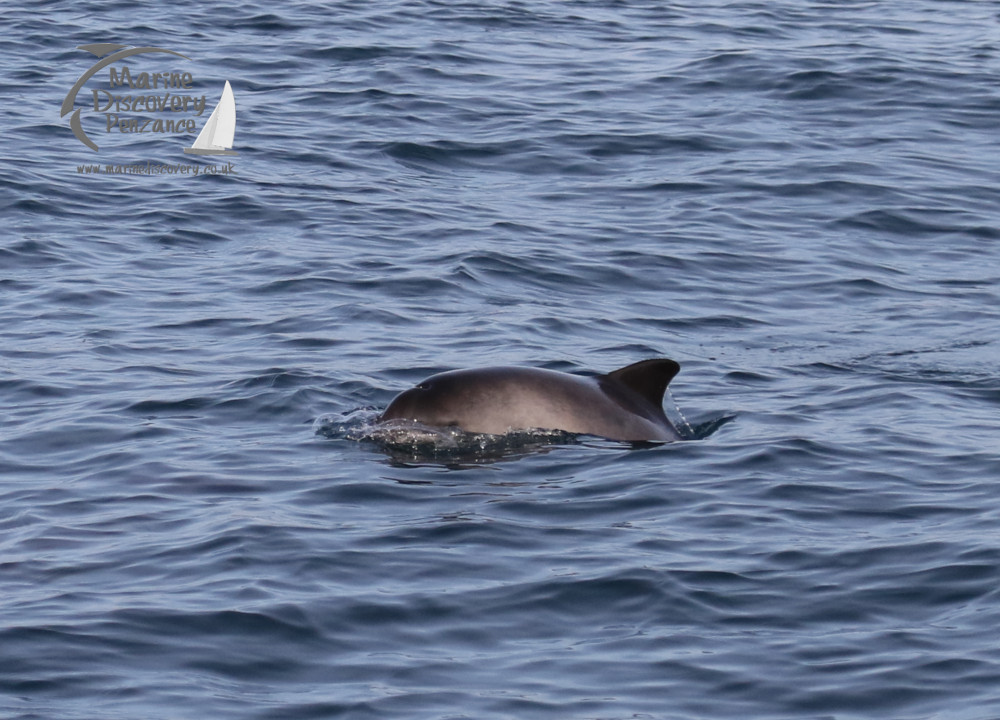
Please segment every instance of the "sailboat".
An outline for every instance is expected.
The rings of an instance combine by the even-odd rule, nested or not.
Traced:
[[[227,79],[220,99],[203,128],[191,147],[183,149],[185,153],[208,155],[239,155],[230,149],[233,143],[236,119],[234,96],[230,84]]]

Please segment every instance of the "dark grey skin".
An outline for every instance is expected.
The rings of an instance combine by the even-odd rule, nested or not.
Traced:
[[[599,436],[614,440],[635,442],[680,440],[680,435],[663,412],[662,403],[667,386],[680,369],[678,363],[668,359],[652,359],[639,362],[604,375],[589,377],[542,369],[515,367],[495,367],[451,371],[435,375],[397,396],[380,417],[378,421],[411,421],[432,427],[454,427],[473,433],[503,434],[513,430],[546,429]]]

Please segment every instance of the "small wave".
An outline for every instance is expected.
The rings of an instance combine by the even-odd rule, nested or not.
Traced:
[[[377,46],[331,46],[318,48],[308,48],[298,51],[298,55],[307,59],[341,63],[364,62],[395,56],[407,56],[412,52],[409,48],[401,47]]]
[[[532,429],[512,431],[501,435],[466,432],[457,427],[435,427],[409,421],[378,422],[379,412],[373,408],[360,408],[343,414],[328,414],[318,417],[313,424],[314,433],[323,437],[373,443],[393,459],[402,462],[454,462],[475,464],[503,459],[513,459],[562,445],[578,445],[593,437],[553,429]],[[682,440],[702,440],[712,435],[722,426],[735,419],[735,415],[723,415],[691,424],[673,402],[667,412],[677,427]],[[632,443],[600,438],[600,446],[624,449],[662,444],[642,442]]]
[[[373,443],[397,462],[418,464],[422,462],[472,464],[519,457],[559,445],[576,444],[578,435],[557,430],[533,430],[517,431],[499,435],[466,432],[456,427],[439,428],[406,421],[378,423],[379,412],[369,408],[361,408],[342,415],[330,414],[317,418],[313,425],[315,434],[330,438],[336,438]]]

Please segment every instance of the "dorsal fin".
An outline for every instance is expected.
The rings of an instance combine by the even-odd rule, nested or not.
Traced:
[[[664,394],[670,382],[680,370],[680,365],[675,361],[664,358],[641,361],[611,372],[607,373],[607,377],[626,386],[658,407],[662,405]]]

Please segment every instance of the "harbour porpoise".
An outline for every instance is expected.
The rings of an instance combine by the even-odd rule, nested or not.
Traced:
[[[603,375],[583,376],[544,369],[505,366],[458,370],[440,373],[397,395],[381,415],[379,421],[409,421],[433,427],[455,427],[470,433],[502,434],[519,430],[554,430],[599,436],[613,440],[631,442],[680,440],[681,436],[666,416],[662,407],[663,397],[669,383],[681,368],[677,362],[664,358],[641,361]]]

